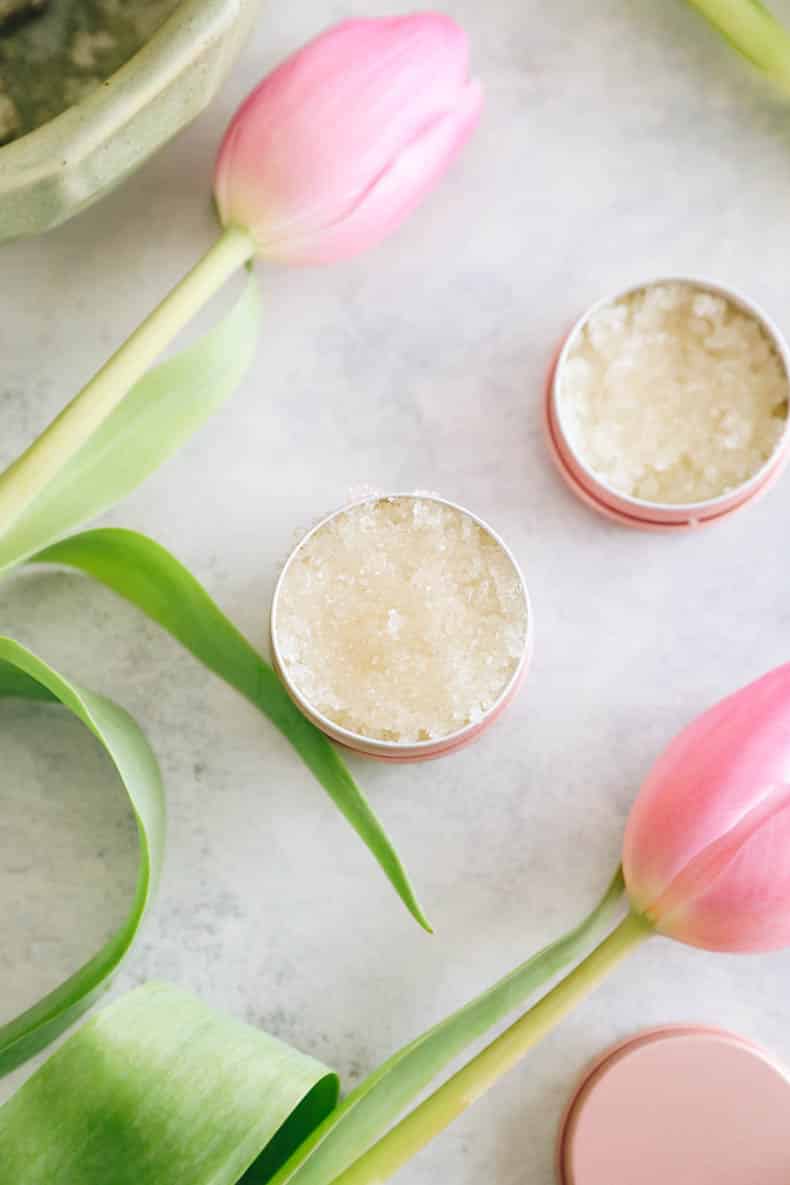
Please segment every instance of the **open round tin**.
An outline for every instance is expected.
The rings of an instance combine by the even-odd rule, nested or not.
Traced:
[[[513,554],[501,538],[489,525],[463,506],[431,494],[415,493],[391,493],[373,495],[355,500],[323,518],[299,543],[290,554],[277,582],[272,603],[270,622],[271,647],[273,664],[288,694],[306,717],[331,739],[344,747],[378,760],[398,762],[415,762],[432,759],[453,752],[475,740],[497,719],[512,700],[525,677],[532,651],[534,628],[533,610],[524,576]],[[342,727],[318,711],[296,686],[290,677],[278,638],[277,621],[278,606],[282,590],[290,565],[314,535],[335,518],[362,504],[397,499],[413,499],[437,503],[459,512],[473,521],[498,545],[510,562],[518,579],[523,596],[526,613],[526,633],[523,650],[515,670],[496,701],[478,720],[444,736],[416,742],[398,742],[369,737]]]
[[[779,477],[790,458],[790,414],[787,419],[780,439],[773,452],[753,475],[735,488],[717,497],[690,503],[667,503],[648,501],[617,491],[590,468],[572,444],[563,426],[562,402],[558,395],[559,379],[563,367],[589,319],[600,310],[624,298],[660,284],[685,284],[721,296],[754,318],[762,328],[776,350],[790,382],[790,348],[784,336],[769,316],[751,300],[735,290],[714,282],[693,277],[672,276],[658,278],[634,285],[614,295],[596,302],[574,325],[562,344],[550,367],[545,398],[545,420],[550,451],[564,480],[578,497],[594,510],[620,524],[645,530],[668,531],[702,526],[720,520],[767,492]]]
[[[790,1181],[790,1141],[786,1138],[790,1114],[790,1076],[769,1053],[745,1039],[723,1030],[697,1025],[675,1025],[648,1030],[608,1050],[587,1069],[562,1119],[557,1146],[557,1178],[560,1185],[692,1185],[785,1185]]]

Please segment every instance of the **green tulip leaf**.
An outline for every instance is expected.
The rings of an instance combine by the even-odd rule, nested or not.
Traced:
[[[553,978],[561,970],[580,957],[596,932],[621,911],[625,884],[619,867],[604,896],[592,912],[576,927],[547,946],[487,990],[388,1059],[354,1090],[304,1143],[271,1181],[272,1185],[329,1185],[387,1132],[403,1111],[450,1062]]]
[[[31,1185],[283,1185],[328,1185],[370,1147],[449,1063],[583,952],[596,931],[622,908],[623,882],[619,871],[600,903],[581,924],[385,1062],[338,1107],[337,1080],[318,1063],[261,1032],[217,1014],[178,989],[152,984],[128,994],[83,1027],[0,1110],[0,1147],[9,1179]]]
[[[82,722],[105,748],[114,765],[128,795],[137,823],[141,851],[136,892],[127,919],[92,959],[32,1007],[0,1028],[0,1074],[7,1073],[53,1040],[90,1006],[128,952],[152,897],[162,864],[165,828],[165,814],[163,790],[157,762],[141,730],[123,709],[101,696],[85,690],[61,676],[39,658],[13,640],[0,637],[0,698],[16,697],[61,704]],[[0,1136],[0,1162],[4,1167],[3,1179],[21,1182],[27,1179],[25,1173],[7,1176],[6,1145]]]
[[[281,731],[371,852],[407,908],[423,928],[430,929],[398,854],[339,753],[321,732],[305,718],[291,700],[275,672],[227,618],[195,578],[165,549],[142,534],[122,529],[96,529],[66,539],[33,556],[31,562],[67,565],[86,573],[135,605],[172,635],[203,664],[243,695]]]
[[[268,1179],[287,1155],[335,1107],[338,1079],[319,1063],[262,1032],[210,1010],[192,996],[168,985],[151,984],[130,993],[97,1014],[65,1043],[0,1110],[0,1161],[3,1181],[15,1185],[237,1185],[255,1185]]]
[[[0,536],[0,570],[11,567],[127,496],[169,457],[229,398],[251,365],[256,347],[260,310],[257,282],[249,275],[242,295],[228,314],[198,342],[147,373],[91,435],[90,439],[28,505],[9,530]],[[0,484],[14,478],[14,465],[0,476]]]
[[[259,316],[259,299],[256,281],[250,275],[241,298],[221,322],[193,346],[160,365],[142,378],[95,431],[89,440],[30,503],[8,532],[0,537],[0,570],[13,567],[56,541],[68,531],[126,496],[164,461],[231,395],[253,359]],[[195,579],[164,550],[141,536],[120,532],[96,532],[68,540],[37,557],[84,568],[146,612],[215,672],[246,696],[283,732],[373,854],[413,915],[426,929],[430,928],[395,850],[339,754],[293,705],[275,674],[218,609]],[[13,464],[0,481],[13,478]]]

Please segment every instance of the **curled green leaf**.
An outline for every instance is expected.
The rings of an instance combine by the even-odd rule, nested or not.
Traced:
[[[251,702],[282,732],[375,858],[408,910],[424,928],[431,930],[401,860],[373,810],[338,752],[321,732],[304,717],[286,693],[276,673],[227,618],[195,578],[168,551],[144,535],[121,529],[99,529],[75,535],[38,553],[30,562],[66,565],[86,573],[131,602],[172,635],[201,662]]]
[[[287,1156],[336,1104],[338,1079],[320,1063],[260,1031],[211,1010],[190,995],[171,986],[151,984],[132,992],[96,1015],[64,1044],[0,1110],[0,1161],[3,1181],[17,1185],[237,1185],[256,1185],[267,1180]]]
[[[132,718],[116,704],[67,680],[19,643],[4,637],[0,639],[0,698],[16,697],[61,704],[89,729],[109,754],[128,795],[137,823],[140,849],[139,870],[135,895],[127,918],[96,955],[59,986],[26,1011],[0,1028],[0,1075],[8,1072],[52,1041],[89,1007],[129,951],[154,892],[162,864],[165,828],[164,796],[158,765],[148,742]],[[25,1180],[24,1173],[14,1180]]]

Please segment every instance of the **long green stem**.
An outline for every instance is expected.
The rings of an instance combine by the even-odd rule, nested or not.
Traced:
[[[231,274],[251,258],[254,252],[253,242],[244,231],[232,227],[227,229],[199,262],[140,325],[109,360],[33,443],[0,477],[0,536],[9,529],[33,499],[77,452],[177,334],[228,278]]]
[[[462,1113],[511,1068],[586,995],[593,989],[626,954],[653,932],[644,920],[630,913],[611,934],[580,964],[525,1014],[409,1114],[348,1169],[334,1180],[333,1185],[380,1185]]]
[[[689,0],[732,44],[745,57],[776,81],[790,88],[790,33],[759,0]]]

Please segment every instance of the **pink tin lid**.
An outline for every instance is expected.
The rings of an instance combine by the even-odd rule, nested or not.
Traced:
[[[790,1181],[790,1076],[767,1052],[732,1033],[698,1026],[677,1026],[647,1031],[608,1051],[594,1064],[575,1093],[563,1119],[558,1144],[558,1178],[561,1185],[788,1185]]]

